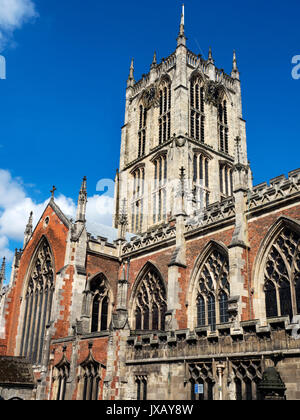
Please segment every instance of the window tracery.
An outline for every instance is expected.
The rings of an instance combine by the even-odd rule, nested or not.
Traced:
[[[20,355],[27,358],[34,364],[41,364],[42,357],[45,329],[50,320],[52,303],[54,291],[54,266],[52,253],[48,242],[45,237],[40,245],[32,267],[25,295],[25,305],[21,344]]]

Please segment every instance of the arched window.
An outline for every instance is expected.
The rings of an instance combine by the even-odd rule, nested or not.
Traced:
[[[254,360],[241,359],[230,362],[232,370],[234,374],[235,391],[236,395],[236,400],[260,400],[260,394],[258,388],[258,386],[262,379],[262,365],[260,359]]]
[[[191,390],[191,400],[214,400],[214,392],[215,380],[213,374],[213,370],[212,363],[198,363],[189,365]],[[195,392],[196,385],[199,385],[198,389],[198,393]]]
[[[160,85],[159,94],[159,145],[160,145],[167,141],[171,138],[171,84],[168,78],[164,78]]]
[[[202,78],[198,76],[192,78],[190,86],[190,133],[191,137],[203,143],[205,142],[205,105],[204,84]]]
[[[210,201],[210,192],[209,185],[210,187],[209,172],[209,163],[210,159],[205,155],[199,151],[200,152],[194,152],[193,170],[194,192],[194,198],[197,204],[196,205],[198,209],[202,209],[208,206]]]
[[[159,273],[153,268],[149,268],[140,283],[137,289],[134,301],[135,328],[137,330],[164,330],[165,324],[165,314],[167,306],[166,301],[166,292],[164,284]]]
[[[55,367],[53,380],[56,391],[55,399],[59,401],[64,401],[66,396],[66,391],[67,381],[69,377],[70,369],[70,364],[68,360],[66,358],[65,354],[64,354],[62,359]]]
[[[293,316],[300,314],[300,235],[285,227],[273,244],[266,259],[265,268],[265,280],[264,289],[265,293],[266,313],[267,317],[289,316],[291,320]]]
[[[161,154],[152,161],[154,165],[154,179],[153,202],[153,223],[157,223],[161,222],[166,221],[167,215],[167,175],[168,171],[167,162],[167,154]]]
[[[147,121],[147,109],[141,104],[139,108],[139,121],[138,140],[139,140],[138,147],[138,158],[139,158],[145,155],[146,147],[146,141]]]
[[[207,325],[211,327],[211,330],[215,330],[216,324],[228,322],[228,299],[230,294],[229,277],[229,265],[227,255],[219,249],[213,249],[208,256],[202,266],[197,284],[197,292],[196,296],[197,310],[197,327],[205,326]]]
[[[102,273],[91,281],[90,290],[92,302],[91,307],[91,332],[106,331],[109,329],[110,315],[111,310],[110,306],[109,291],[107,287],[107,281],[104,275]]]
[[[88,358],[80,365],[82,370],[81,381],[83,382],[82,391],[82,401],[94,401],[98,400],[99,393],[100,387],[99,387],[101,379],[100,372],[101,364],[97,362],[96,363],[90,351]]]
[[[40,244],[33,264],[31,270],[24,300],[25,302],[24,319],[22,333],[20,355],[27,358],[34,364],[40,364],[42,360],[42,355],[44,339],[45,329],[50,320],[52,303],[54,290],[54,261],[48,241],[44,237]]]
[[[132,224],[131,229],[133,233],[138,233],[142,231],[143,225],[144,204],[145,182],[145,168],[142,166],[137,167],[132,173],[133,179],[133,193],[131,205],[131,215],[132,219],[131,224]]]
[[[218,121],[219,143],[219,150],[227,154],[229,153],[229,134],[228,121],[227,102],[228,101],[224,100],[218,105]]]
[[[219,165],[219,169],[220,187],[221,198],[225,198],[233,195],[233,170],[232,166],[227,163],[223,162],[222,161]]]

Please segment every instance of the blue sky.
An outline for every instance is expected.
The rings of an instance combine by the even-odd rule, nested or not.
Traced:
[[[175,50],[182,2],[171,0],[144,2],[134,0],[105,2],[97,0],[10,0],[17,3],[30,3],[31,7],[24,19],[8,29],[3,26],[3,5],[6,0],[0,0],[0,33],[8,38],[0,53],[5,56],[7,64],[7,80],[0,80],[0,170],[9,175],[8,188],[12,185],[21,189],[29,207],[31,202],[41,207],[49,197],[51,186],[55,185],[69,207],[73,206],[72,200],[76,200],[82,177],[87,176],[90,197],[96,195],[96,183],[103,178],[114,178],[119,163],[120,129],[123,124],[125,90],[131,57],[135,58],[135,79],[148,72],[155,50],[159,59],[167,56]],[[299,167],[299,115],[300,81],[292,78],[292,56],[300,55],[299,26],[300,2],[295,0],[281,1],[226,1],[202,2],[198,0],[187,0],[185,4],[188,47],[197,54],[202,53],[205,59],[210,45],[217,66],[230,73],[232,65],[232,50],[236,49],[242,83],[244,117],[247,122],[248,152],[256,184]],[[0,225],[0,256],[20,244],[21,233],[12,234]],[[5,200],[0,198],[0,216],[5,210]],[[1,235],[6,238],[1,248]]]

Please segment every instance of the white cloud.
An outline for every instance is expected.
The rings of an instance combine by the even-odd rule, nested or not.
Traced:
[[[0,169],[0,259],[4,256],[11,262],[13,255],[13,251],[9,246],[9,241],[15,241],[19,242],[21,247],[23,243],[24,233],[30,212],[33,211],[34,219],[34,226],[37,224],[49,200],[40,203],[36,202],[26,193],[23,182],[20,178],[13,178],[9,171]],[[115,232],[112,228],[113,198],[106,196],[95,195],[88,198],[87,213],[87,228],[91,234],[108,237],[110,240],[115,239]],[[77,202],[76,204],[73,199],[60,194],[55,200],[56,203],[67,217],[75,219]]]
[[[11,41],[13,34],[16,29],[20,29],[25,23],[38,16],[33,0],[0,0],[0,50],[3,50],[7,44],[7,43]]]

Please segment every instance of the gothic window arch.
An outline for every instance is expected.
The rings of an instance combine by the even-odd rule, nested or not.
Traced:
[[[210,326],[211,330],[215,330],[217,324],[227,323],[229,321],[228,310],[228,300],[230,295],[229,274],[229,267],[228,256],[221,249],[214,247],[209,253],[204,262],[197,277],[196,286],[196,292],[194,296],[196,297],[196,327]]]
[[[260,400],[260,395],[258,386],[262,379],[262,367],[261,360],[248,360],[235,360],[231,361],[231,368],[234,375],[235,397],[236,400]]]
[[[91,331],[93,334],[95,332],[108,331],[111,318],[111,299],[108,286],[107,285],[107,279],[103,274],[99,274],[99,275],[92,279],[90,284],[91,304]]]
[[[69,362],[64,354],[61,361],[55,366],[53,379],[55,392],[54,394],[57,401],[64,401],[66,397],[66,391],[67,381],[69,377],[70,371],[70,362]]]
[[[143,227],[144,204],[145,184],[145,166],[140,166],[132,172],[133,180],[133,193],[131,207],[131,224],[132,232],[141,232]]]
[[[161,153],[152,160],[154,167],[154,180],[153,201],[153,224],[158,223],[166,220],[167,216],[167,184],[168,170],[167,153]]]
[[[190,364],[189,367],[190,376],[191,396],[191,400],[214,400],[214,389],[216,381],[213,375],[213,367],[211,362],[206,362],[208,363],[203,362],[203,363]],[[201,385],[203,388],[203,393],[197,394],[195,392],[195,385]]]
[[[164,283],[158,271],[153,267],[148,268],[142,277],[136,290],[133,304],[133,308],[134,330],[150,330],[163,331],[165,328],[165,315],[167,307],[166,289],[165,288]]]
[[[219,176],[220,188],[221,198],[225,198],[233,195],[233,170],[232,165],[231,165],[226,162],[221,161],[219,164]]]
[[[95,360],[90,350],[89,355],[85,361],[80,364],[81,372],[80,380],[81,384],[82,394],[82,401],[97,401],[99,396],[101,377],[101,364]]]
[[[170,80],[166,76],[161,82],[159,88],[159,122],[158,120],[159,126],[159,145],[160,145],[167,141],[171,138],[171,84]]]
[[[40,364],[42,360],[44,337],[46,326],[50,320],[52,303],[55,285],[54,284],[54,260],[50,246],[46,238],[43,238],[39,246],[31,267],[29,278],[25,292],[24,301],[24,318],[23,322],[20,355],[27,358],[34,364]]]
[[[205,88],[203,80],[199,75],[195,75],[191,80],[190,87],[190,133],[191,137],[203,143],[205,142]]]
[[[146,149],[146,145],[147,125],[147,108],[141,103],[139,107],[139,118],[138,139],[138,158],[139,158],[145,155]]]
[[[228,104],[226,99],[224,99],[219,102],[218,107],[218,122],[219,144],[219,150],[227,154],[229,153],[229,137],[228,116]]]
[[[194,193],[194,198],[197,204],[197,208],[202,209],[208,206],[210,201],[210,188],[209,171],[209,167],[210,157],[200,151],[194,150],[193,167],[193,171]]]
[[[291,320],[295,315],[300,315],[300,235],[288,227],[285,227],[277,237],[273,243],[269,251],[265,262],[264,275],[264,286],[266,310],[266,314],[267,318],[281,316],[289,316]]]

